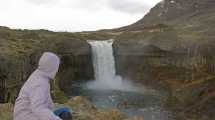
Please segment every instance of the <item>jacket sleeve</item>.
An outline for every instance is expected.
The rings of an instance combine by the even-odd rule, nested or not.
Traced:
[[[48,96],[50,93],[50,89],[49,87],[44,85],[45,86],[38,86],[33,89],[30,95],[30,100],[31,102],[30,107],[33,113],[41,120],[61,120],[58,116],[54,115],[54,113],[48,108],[47,104],[48,100]]]
[[[49,105],[48,108],[51,109],[52,109],[56,106],[55,105],[52,99],[50,93],[48,96]]]

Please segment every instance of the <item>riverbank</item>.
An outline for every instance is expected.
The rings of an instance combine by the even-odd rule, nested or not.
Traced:
[[[117,109],[99,109],[88,100],[86,98],[79,96],[77,97],[75,97],[69,100],[64,104],[56,104],[56,106],[66,106],[64,105],[71,107],[74,111],[73,115],[74,119],[75,120],[144,120],[144,118],[140,117],[136,117],[130,118],[124,113],[121,112]],[[0,116],[1,120],[12,120],[13,108],[13,104],[8,103],[6,104],[0,104]]]

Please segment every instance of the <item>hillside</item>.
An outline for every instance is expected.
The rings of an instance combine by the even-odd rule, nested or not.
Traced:
[[[143,30],[145,27],[146,29],[159,24],[163,24],[171,26],[184,27],[199,27],[205,25],[213,25],[214,27],[213,19],[214,21],[214,12],[215,8],[214,7],[215,3],[214,0],[203,0],[205,1],[199,0],[164,0],[151,9],[149,13],[145,15],[142,19],[131,25],[117,29],[120,30],[126,30],[130,31],[137,30]]]
[[[127,78],[142,82],[146,85],[151,85],[157,88],[164,86],[170,92],[170,96],[168,100],[168,107],[172,106],[172,108],[178,118],[176,119],[212,120],[215,118],[213,108],[215,105],[213,101],[215,97],[214,79],[215,77],[215,58],[213,52],[215,49],[215,7],[215,0],[166,0],[159,3],[154,7],[141,20],[131,25],[116,29],[108,30],[105,32],[112,32],[119,33],[114,44],[116,51],[117,65],[118,73]],[[150,51],[146,53],[145,48],[150,49]]]

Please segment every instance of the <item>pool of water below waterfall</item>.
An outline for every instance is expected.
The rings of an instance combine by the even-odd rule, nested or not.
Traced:
[[[105,90],[89,89],[86,85],[86,83],[73,83],[71,91],[71,96],[83,96],[87,98],[98,107],[101,108],[106,109],[117,108],[121,111],[127,114],[127,115],[131,117],[136,116],[143,116],[145,120],[173,120],[171,116],[171,112],[167,111],[163,106],[163,101],[165,98],[165,94],[161,92],[145,88],[146,87],[142,86],[145,89],[139,89],[139,91],[131,91],[111,90]],[[137,86],[140,87],[142,87],[141,86]]]

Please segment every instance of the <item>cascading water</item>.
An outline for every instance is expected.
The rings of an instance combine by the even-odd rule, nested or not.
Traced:
[[[90,44],[92,48],[93,63],[95,75],[95,78],[96,80],[88,85],[90,88],[103,89],[124,89],[122,80],[120,76],[116,76],[115,63],[113,52],[112,43],[113,45],[113,40],[108,40],[106,41],[89,41]]]
[[[76,91],[78,95],[84,96],[88,98],[98,107],[105,108],[117,108],[125,113],[129,116],[133,117],[134,116],[143,116],[145,120],[171,120],[171,114],[167,111],[162,108],[163,94],[159,91],[151,90],[140,84],[133,84],[127,81],[116,75],[115,64],[112,45],[114,40],[108,40],[106,41],[88,41],[91,46],[94,70],[95,80],[85,83],[78,84],[73,84],[74,86],[73,92]]]

